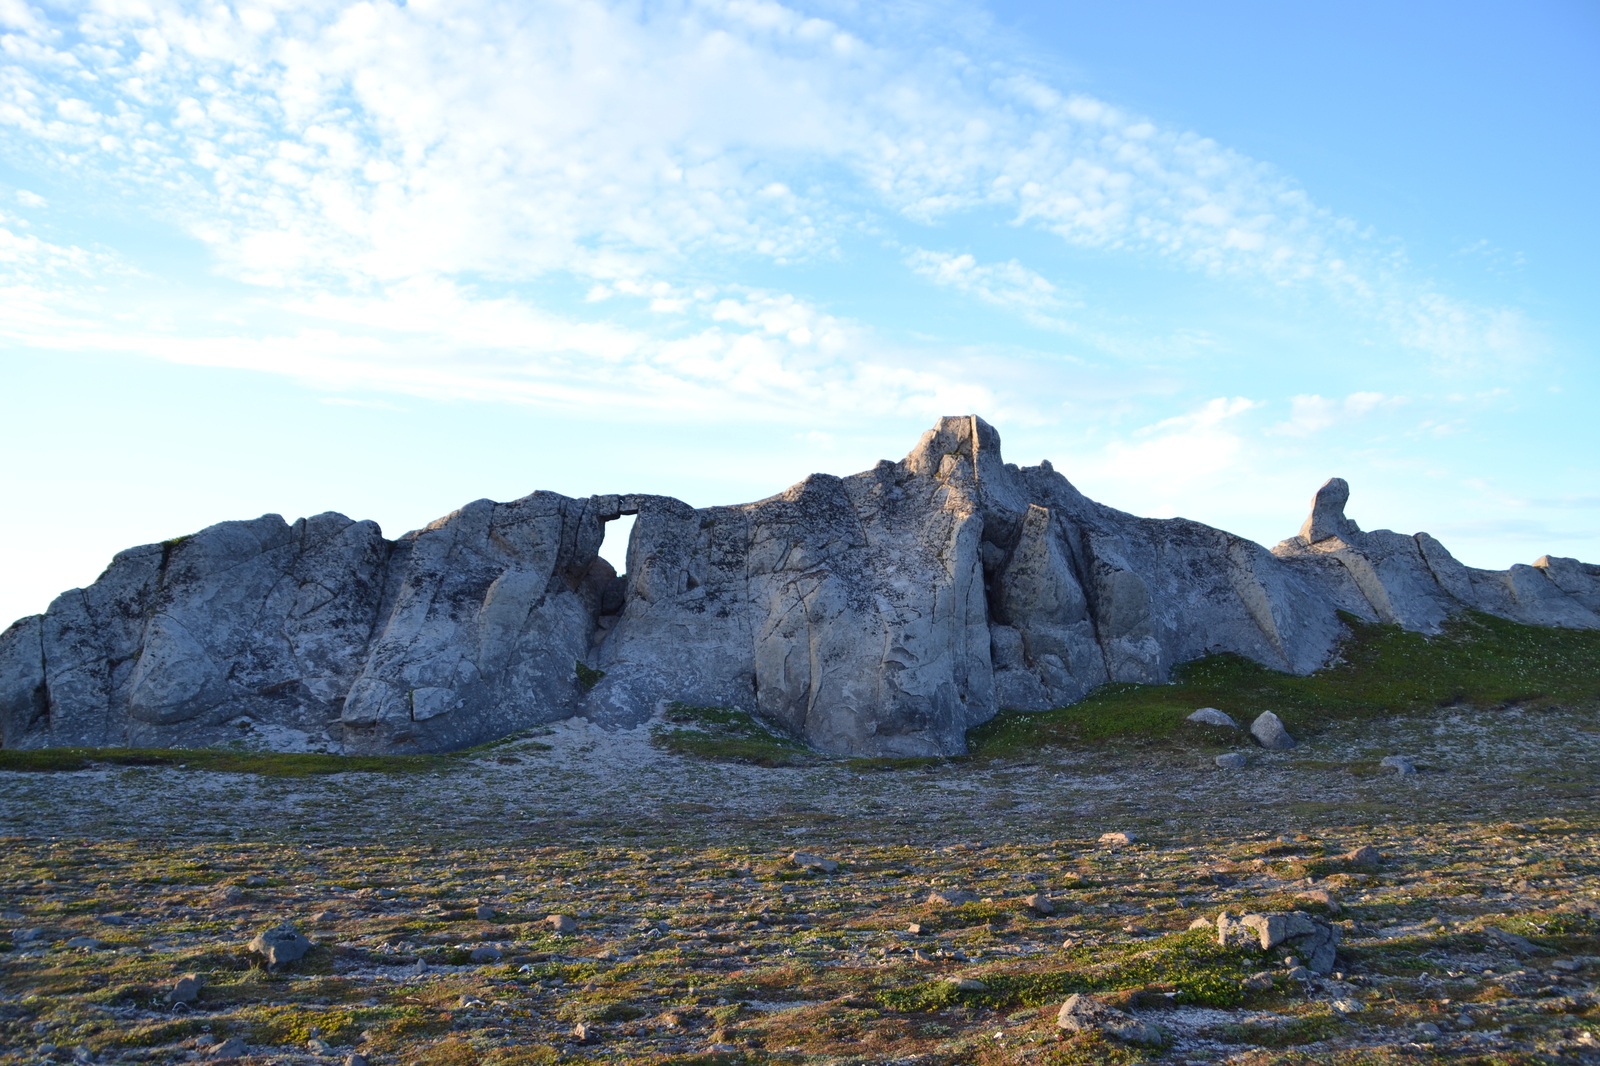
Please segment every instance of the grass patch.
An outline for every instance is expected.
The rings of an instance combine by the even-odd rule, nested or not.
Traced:
[[[606,676],[604,671],[589,667],[581,661],[576,661],[575,666],[575,673],[580,687],[586,692],[591,690]]]
[[[878,993],[885,1008],[904,1012],[942,1010],[960,1003],[1001,1010],[1048,1005],[1076,992],[1099,993],[1139,988],[1158,988],[1173,992],[1177,1003],[1221,1007],[1236,1007],[1246,996],[1240,981],[1250,965],[1260,966],[1260,954],[1220,946],[1204,932],[1186,931],[1143,945],[1137,945],[1120,954],[1102,948],[1078,953],[1073,968],[980,974],[987,990],[962,992],[948,981],[930,981]]]
[[[1467,612],[1447,622],[1441,634],[1430,637],[1390,625],[1370,624],[1341,612],[1349,631],[1332,665],[1304,677],[1275,671],[1236,654],[1213,655],[1175,666],[1170,685],[1111,683],[1099,686],[1083,700],[1068,707],[1042,712],[1005,712],[968,732],[969,750],[985,756],[1019,755],[1040,747],[1102,742],[1121,737],[1167,738],[1188,730],[1199,740],[1238,744],[1245,737],[1232,731],[1198,730],[1184,720],[1198,706],[1217,706],[1245,725],[1262,711],[1275,711],[1294,733],[1315,734],[1325,723],[1430,711],[1458,704],[1486,707],[1576,704],[1600,700],[1600,632],[1525,625],[1477,612]]]
[[[675,753],[709,759],[742,762],[769,767],[812,765],[819,757],[800,743],[760,722],[748,712],[726,707],[698,707],[675,702],[668,707],[664,719],[678,728],[659,731],[653,739],[658,746]]]

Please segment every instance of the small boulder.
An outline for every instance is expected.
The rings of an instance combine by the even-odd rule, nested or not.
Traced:
[[[1193,930],[1203,929],[1210,930],[1214,929],[1213,923],[1208,919],[1201,917],[1193,920],[1187,928],[1192,931]]]
[[[1409,776],[1417,774],[1417,769],[1411,757],[1400,755],[1393,755],[1382,758],[1379,768],[1393,771],[1399,776]]]
[[[249,944],[248,950],[263,957],[266,961],[268,970],[278,970],[301,958],[313,947],[313,943],[299,932],[292,923],[285,922],[260,932]]]
[[[1249,991],[1258,992],[1270,991],[1274,986],[1274,977],[1270,971],[1260,971],[1244,979],[1241,983],[1243,988]]]
[[[926,929],[922,923],[912,922],[907,925],[907,932],[912,935],[922,935]]]
[[[1198,709],[1189,715],[1185,719],[1189,722],[1237,729],[1238,725],[1230,716],[1216,708],[1206,707]]]
[[[1319,917],[1298,911],[1290,913],[1248,913],[1234,920],[1225,911],[1217,920],[1218,943],[1222,945],[1248,945],[1266,951],[1281,946],[1287,946],[1304,959],[1312,971],[1325,974],[1332,971],[1341,934],[1340,928]]]
[[[1366,1007],[1358,1000],[1348,997],[1339,997],[1332,1000],[1330,1005],[1334,1011],[1342,1015],[1348,1015],[1362,1012]]]
[[[353,1052],[345,1056],[343,1060],[342,1066],[368,1066],[368,1061],[365,1055]]]
[[[242,888],[235,884],[229,884],[218,887],[212,894],[211,899],[217,904],[227,906],[236,905],[245,901],[246,895]]]
[[[312,1038],[307,1041],[307,1051],[314,1055],[321,1056],[328,1056],[334,1054],[334,1047],[326,1040],[319,1038]]]
[[[188,973],[181,976],[174,984],[166,996],[167,1001],[174,1004],[190,1004],[197,1001],[204,983],[204,979],[201,975],[194,973]]]
[[[1485,926],[1483,931],[1488,936],[1507,947],[1520,954],[1533,954],[1540,950],[1535,944],[1521,936],[1493,926]]]
[[[1036,893],[1023,897],[1022,903],[1037,914],[1043,916],[1050,916],[1056,913],[1055,906],[1049,896],[1043,893]]]
[[[69,948],[89,950],[97,950],[104,946],[103,942],[97,938],[86,936],[78,936],[68,939],[64,945]]]
[[[986,983],[975,978],[952,976],[944,978],[945,982],[952,985],[957,991],[972,992],[980,992],[987,991],[988,987]]]
[[[577,923],[572,917],[560,914],[551,914],[545,918],[545,925],[552,931],[559,934],[571,934],[577,930]]]
[[[1266,711],[1256,718],[1250,728],[1251,734],[1262,747],[1269,750],[1291,750],[1296,744],[1294,739],[1288,732],[1281,719],[1274,712]]]
[[[496,912],[494,908],[487,905],[479,905],[475,911],[475,915],[478,920],[485,921],[491,920],[496,916]]]
[[[1340,913],[1341,907],[1332,893],[1321,889],[1311,889],[1300,893],[1300,897],[1308,902],[1320,904],[1331,914],[1336,915]]]
[[[1079,993],[1069,997],[1058,1011],[1057,1026],[1069,1032],[1102,1032],[1124,1042],[1149,1046],[1159,1046],[1162,1042],[1161,1034],[1156,1028],[1089,996]]]
[[[1115,847],[1133,844],[1137,839],[1135,835],[1126,831],[1105,832],[1098,838],[1099,843],[1111,847]]]
[[[478,964],[497,962],[502,958],[502,953],[495,945],[485,944],[473,948],[469,955],[470,961]]]
[[[1244,769],[1248,762],[1247,758],[1243,753],[1229,752],[1216,756],[1214,761],[1216,766],[1223,769],[1232,770]]]
[[[976,893],[966,889],[942,889],[931,892],[927,899],[929,904],[952,906],[975,902],[979,899]]]
[[[578,1023],[571,1032],[574,1042],[581,1044],[589,1044],[595,1041],[598,1034],[595,1027],[587,1023]]]
[[[206,1058],[213,1060],[230,1060],[240,1058],[248,1053],[248,1048],[244,1041],[237,1037],[233,1037],[214,1045],[204,1052]]]
[[[840,864],[837,860],[814,854],[797,851],[790,855],[789,860],[792,864],[803,869],[813,870],[826,874],[832,874],[839,870]]]
[[[1381,861],[1381,856],[1377,849],[1369,845],[1363,845],[1352,850],[1341,857],[1348,865],[1366,867],[1377,867]]]

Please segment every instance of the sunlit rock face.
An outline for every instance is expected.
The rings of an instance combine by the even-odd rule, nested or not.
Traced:
[[[963,751],[966,731],[1003,708],[1042,709],[1071,703],[1104,681],[1163,682],[1176,662],[1233,651],[1275,669],[1306,674],[1326,662],[1343,632],[1338,611],[1429,632],[1466,607],[1537,625],[1600,628],[1600,566],[1554,557],[1498,573],[1463,566],[1432,536],[1362,531],[1343,514],[1350,488],[1338,478],[1319,489],[1301,533],[1272,549],[1194,521],[1142,519],[1088,500],[1047,463],[1023,469],[1003,461],[998,432],[974,415],[942,418],[904,459],[844,478],[819,474],[757,503],[698,509],[666,496],[616,495],[573,499],[543,491],[507,504],[480,501],[391,542],[373,524],[330,513],[288,524],[277,516],[218,524],[182,540],[124,550],[92,586],[63,593],[44,615],[21,619],[0,637],[0,728],[6,748],[69,745],[197,746],[241,740],[273,748],[371,753],[451,750],[576,714],[616,727],[646,721],[663,701],[741,707],[827,752],[866,755],[936,755]],[[637,514],[622,577],[598,556],[606,521]]]

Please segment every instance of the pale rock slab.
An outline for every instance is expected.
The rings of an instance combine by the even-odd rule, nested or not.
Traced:
[[[1344,514],[1350,486],[1335,478],[1319,489],[1302,533],[1272,549],[1186,519],[1142,519],[1088,500],[1047,462],[1024,468],[1003,461],[998,433],[977,416],[942,417],[905,458],[844,478],[819,473],[764,501],[699,509],[661,495],[601,495],[578,500],[543,491],[506,504],[482,500],[391,542],[372,524],[329,513],[289,523],[273,514],[118,553],[100,579],[0,633],[0,744],[194,746],[242,740],[283,749],[372,753],[452,750],[579,714],[606,728],[637,726],[670,701],[740,708],[824,752],[922,757],[963,752],[966,732],[1004,708],[1025,711],[1065,706],[1106,681],[1166,682],[1174,664],[1225,651],[1300,675],[1322,666],[1346,632],[1337,612],[1432,633],[1468,608],[1532,624],[1600,628],[1600,566],[1554,556],[1498,573],[1463,566],[1432,536],[1363,531]],[[637,514],[624,575],[597,557],[605,522]]]

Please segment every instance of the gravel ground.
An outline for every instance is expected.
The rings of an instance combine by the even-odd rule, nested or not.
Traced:
[[[1246,770],[1217,770],[1209,753],[1169,743],[876,771],[836,764],[774,769],[678,757],[651,744],[651,728],[610,733],[577,720],[495,748],[446,772],[281,777],[129,767],[58,773],[1,773],[0,1062],[211,1060],[234,1051],[253,1061],[426,1063],[628,1061],[1025,1063],[1168,1062],[1598,1061],[1600,718],[1596,713],[1465,710],[1331,731],[1287,753],[1252,750]],[[1335,973],[1292,978],[1279,953],[1220,947],[1199,918],[1299,909],[1338,923],[1344,937]],[[1088,991],[1159,1029],[1160,1047],[1058,1029],[1054,1014],[1069,991]],[[287,920],[317,944],[305,957],[271,973],[246,945],[257,932]],[[193,1004],[168,1003],[172,982],[192,971],[205,985]],[[1422,772],[1404,778],[1377,768],[1386,754],[1411,755]],[[795,865],[796,849],[840,862],[830,874]],[[930,891],[969,888],[973,903],[929,904]],[[1362,844],[1384,853],[1376,868],[1338,857]],[[1113,849],[1098,842],[1110,830],[1131,833],[1135,843]],[[1056,908],[1045,916],[1021,901],[1042,891]]]

